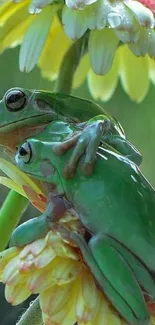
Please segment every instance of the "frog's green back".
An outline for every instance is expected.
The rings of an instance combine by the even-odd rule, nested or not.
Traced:
[[[82,223],[89,229],[91,233],[96,234],[102,232],[110,235],[124,245],[142,260],[147,267],[155,271],[155,191],[147,181],[136,166],[127,159],[114,153],[109,152],[108,150],[100,149],[102,154],[98,156],[95,172],[92,176],[84,177],[78,168],[76,176],[72,179],[67,181],[62,178],[64,184],[66,195],[80,214]],[[65,164],[61,161],[61,167]]]
[[[93,118],[94,116],[102,114],[107,116],[110,117],[101,106],[100,106],[94,102],[88,100],[83,98],[75,97],[74,96],[61,93],[49,93],[50,94],[53,100],[54,109],[56,109],[60,114],[73,118],[80,120],[82,122],[86,121],[89,119]]]

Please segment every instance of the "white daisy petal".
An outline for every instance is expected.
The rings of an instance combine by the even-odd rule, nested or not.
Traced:
[[[147,30],[143,27],[140,27],[140,32],[138,41],[136,43],[132,43],[128,45],[130,49],[135,56],[145,56],[147,54],[149,46],[149,39]]]
[[[64,26],[64,30],[68,37],[72,39],[76,39],[81,37],[85,32],[87,30],[85,18],[85,12],[84,10],[82,11],[73,10],[69,8],[66,6],[64,6],[62,13],[62,22]]]
[[[120,30],[116,30],[115,28],[114,32],[116,36],[117,36],[120,41],[126,44],[131,43],[131,42],[136,43],[138,41],[139,37],[139,31],[135,32],[131,33],[133,32],[130,32],[123,30],[124,31]]]
[[[102,75],[106,73],[110,70],[115,54],[119,40],[118,39],[115,35],[111,29],[103,29],[105,30],[91,32],[89,40],[89,49],[90,59],[93,71],[97,74]]]
[[[88,77],[88,86],[90,91],[92,95],[95,100],[100,100],[105,102],[109,100],[111,98],[115,91],[117,85],[118,79],[118,56],[116,55],[111,69],[110,70],[107,74],[103,76],[99,76],[95,74],[92,70],[89,70]]]
[[[29,8],[29,12],[32,14],[40,13],[42,8],[43,8],[52,3],[53,2],[55,1],[53,0],[33,0],[30,5]]]
[[[69,8],[73,9],[77,9],[81,10],[84,9],[85,6],[90,5],[98,0],[66,0],[66,4]]]
[[[149,36],[149,40],[148,53],[151,58],[155,58],[155,30],[150,30]]]
[[[125,2],[124,2],[127,7],[130,8],[130,9],[133,13],[141,25],[147,27],[153,27],[154,23],[154,18],[153,13],[149,9],[144,6],[139,2],[137,1],[129,0]]]
[[[33,69],[39,58],[42,51],[47,38],[52,21],[53,20],[54,10],[50,10],[52,9],[48,7],[44,9],[41,14],[37,16],[28,29],[27,34],[26,32],[25,38],[20,50],[20,59],[19,57],[20,65],[20,70],[23,71],[29,72]]]

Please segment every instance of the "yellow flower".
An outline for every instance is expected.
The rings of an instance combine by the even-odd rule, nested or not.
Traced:
[[[97,287],[91,274],[82,261],[78,249],[63,241],[59,234],[50,231],[45,238],[38,240],[19,249],[14,247],[0,253],[0,279],[5,285],[5,296],[8,302],[14,306],[19,304],[33,293],[39,294],[39,297],[43,320],[45,325],[59,325],[63,324],[72,325],[76,322],[79,324],[94,325],[108,324],[109,325],[128,325],[125,321],[121,319],[104,296]],[[154,324],[155,319],[151,317],[150,325]]]
[[[90,91],[95,99],[99,99],[103,101],[109,100],[116,88],[119,77],[123,87],[132,100],[139,102],[143,100],[148,91],[150,81],[155,82],[155,65],[153,59],[149,59],[155,57],[154,4],[150,1],[142,0],[143,4],[137,1],[131,0],[120,1],[102,0],[66,0],[65,5],[61,1],[43,0],[26,0],[16,3],[6,0],[0,7],[0,52],[9,47],[13,47],[18,44],[22,43],[20,51],[20,70],[30,72],[37,62],[39,66],[43,76],[51,80],[56,80],[64,55],[74,40],[83,36],[85,32],[88,39],[88,53],[84,55],[74,77],[74,87],[77,87],[87,78]],[[118,46],[120,41],[126,45]],[[144,6],[147,5],[149,9]]]
[[[105,297],[96,286],[92,276],[82,261],[78,249],[64,242],[58,233],[50,231],[44,239],[40,239],[22,248],[11,248],[1,253],[0,266],[0,279],[5,285],[5,298],[13,305],[18,305],[33,293],[39,294],[39,297],[43,320],[45,325],[64,324],[73,325],[76,321],[80,324],[99,325],[103,324],[116,325],[126,325],[125,321],[119,317]],[[153,317],[149,325],[153,324]]]
[[[63,241],[58,233],[54,233],[50,231],[45,238],[36,241],[26,246],[22,249],[15,248],[11,248],[1,253],[0,266],[0,279],[5,285],[5,298],[13,305],[18,305],[33,293],[39,294],[40,304],[42,311],[43,319],[44,323],[49,325],[66,323],[73,325],[76,321],[80,323],[99,325],[107,321],[110,324],[125,324],[116,313],[101,292],[97,288],[92,276],[81,260],[78,250]]]

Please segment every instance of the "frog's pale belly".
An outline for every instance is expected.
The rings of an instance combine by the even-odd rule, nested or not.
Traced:
[[[107,156],[108,163],[104,160],[100,159],[97,163],[95,174],[90,177],[84,178],[79,176],[71,181],[67,181],[69,186],[67,186],[66,195],[80,215],[81,221],[88,230],[93,234],[106,233],[117,239],[121,243],[127,247],[145,263],[150,269],[155,270],[155,195],[153,189],[140,172],[126,163],[120,162],[118,158],[111,155]],[[115,168],[112,169],[113,160],[115,160]]]

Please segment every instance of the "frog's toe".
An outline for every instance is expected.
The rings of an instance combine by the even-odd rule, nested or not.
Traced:
[[[80,169],[83,174],[87,176],[92,174],[94,169],[96,154],[100,143],[104,128],[104,122],[102,121],[96,121],[92,123],[94,124],[89,124],[85,127],[80,136],[73,151],[69,161],[65,167],[64,170],[64,177],[67,178],[72,178],[74,175],[78,165],[78,163],[81,157],[83,157],[82,163],[81,164]]]
[[[82,132],[74,132],[72,135],[67,138],[66,139],[66,140],[62,142],[58,142],[58,143],[52,146],[52,150],[55,154],[59,156],[64,154],[66,151],[75,146],[81,133]]]
[[[68,162],[64,168],[63,173],[65,178],[72,178],[74,175],[76,171],[78,164],[79,160],[82,156],[84,153],[89,142],[89,136],[83,133],[82,134],[79,139],[73,151],[69,161]]]

